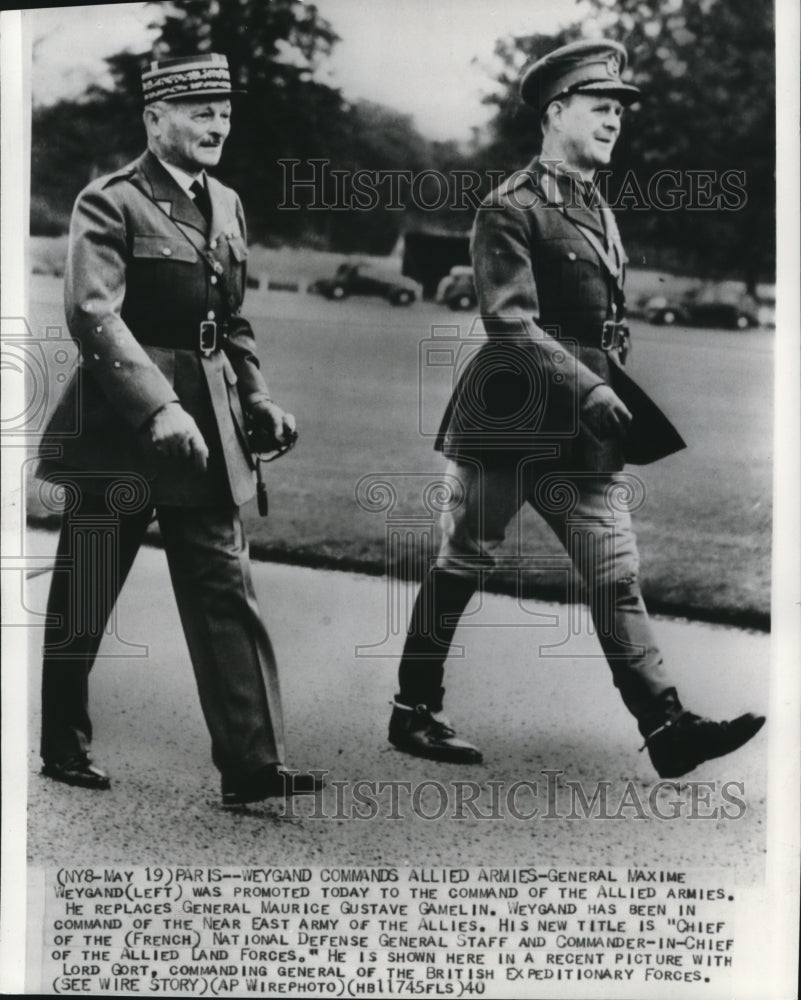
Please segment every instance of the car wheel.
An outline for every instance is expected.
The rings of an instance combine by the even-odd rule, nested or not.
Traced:
[[[738,315],[736,319],[736,327],[740,330],[746,330],[750,325],[749,318],[743,315]]]
[[[660,315],[660,320],[662,324],[667,325],[672,325],[676,323],[677,317],[675,312],[671,310],[664,310]]]
[[[393,305],[404,306],[411,304],[414,298],[413,294],[407,290],[403,289],[396,292],[391,296],[390,301]]]
[[[343,299],[347,297],[347,292],[343,285],[336,285],[331,288],[330,294],[330,298],[339,300]]]
[[[466,311],[474,307],[476,303],[473,297],[466,293],[463,293],[450,300],[449,304],[451,309],[455,311]]]

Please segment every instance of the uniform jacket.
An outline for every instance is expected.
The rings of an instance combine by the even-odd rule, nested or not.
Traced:
[[[40,447],[40,475],[72,469],[97,473],[99,483],[107,473],[138,473],[150,482],[152,503],[199,506],[248,500],[254,493],[253,463],[246,444],[242,408],[251,394],[267,391],[259,369],[251,326],[239,313],[244,291],[247,250],[243,212],[237,194],[209,176],[207,180],[213,215],[209,231],[197,206],[149,151],[118,172],[92,182],[78,197],[72,216],[65,284],[65,304],[69,332],[80,348],[80,362],[49,422]],[[177,399],[195,420],[211,452],[206,473],[194,472],[187,462],[155,455],[146,427],[158,408]],[[218,323],[228,318],[229,335],[222,349],[206,357],[184,345],[177,349],[164,344],[183,343],[199,334],[200,322],[213,318]]]
[[[470,244],[479,303],[487,339],[479,348],[464,343],[457,368],[455,387],[441,425],[436,447],[450,458],[516,462],[534,454],[556,458],[577,470],[616,471],[626,462],[648,463],[685,447],[680,435],[660,410],[623,370],[616,353],[601,349],[601,328],[617,306],[614,280],[599,254],[575,223],[592,230],[602,244],[606,237],[603,216],[571,195],[569,178],[560,179],[537,160],[493,191],[478,209]],[[625,442],[602,440],[580,418],[581,403],[592,388],[604,382],[611,385],[635,417]],[[613,220],[605,227],[612,229],[621,269],[625,260]]]

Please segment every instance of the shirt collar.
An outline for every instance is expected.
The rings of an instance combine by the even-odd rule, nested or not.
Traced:
[[[600,207],[599,193],[595,185],[590,182],[585,182],[578,172],[568,169],[559,161],[540,159],[541,167],[554,179],[567,197],[565,200],[575,202],[575,198],[570,198],[570,191],[578,193],[579,203],[596,210]]]
[[[201,170],[198,174],[194,175],[190,174],[186,171],[157,157],[159,162],[185,192],[191,196],[190,189],[192,184],[197,180],[206,187],[205,172]]]

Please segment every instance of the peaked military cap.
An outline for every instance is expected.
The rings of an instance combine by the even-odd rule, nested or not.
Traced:
[[[585,40],[571,43],[554,50],[524,69],[520,80],[520,94],[523,101],[542,113],[552,100],[574,93],[601,93],[613,95],[626,106],[637,100],[640,92],[636,86],[622,82],[621,77],[627,63],[627,51],[621,43],[609,40]]]
[[[245,92],[232,89],[228,61],[224,54],[208,53],[185,57],[175,57],[151,62],[149,69],[142,73],[143,103],[148,104],[156,101],[195,97],[224,97]]]

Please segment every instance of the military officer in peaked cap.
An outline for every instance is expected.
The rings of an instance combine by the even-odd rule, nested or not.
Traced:
[[[142,77],[148,150],[129,166],[92,182],[78,197],[72,216],[65,293],[68,329],[80,348],[80,363],[45,432],[40,451],[40,474],[56,485],[67,499],[50,595],[44,647],[41,750],[44,774],[61,782],[96,789],[109,788],[109,776],[89,758],[92,727],[88,710],[88,678],[106,624],[155,509],[222,788],[223,805],[233,805],[316,788],[314,776],[285,771],[283,723],[275,658],[255,597],[239,506],[255,494],[253,450],[289,448],[296,437],[294,418],[273,402],[259,368],[253,331],[241,314],[247,251],[244,217],[238,196],[206,172],[218,163],[231,123],[232,89],[227,59],[218,53],[154,61]]]
[[[477,212],[471,246],[476,286],[487,340],[460,373],[435,446],[449,459],[448,473],[460,484],[457,500],[442,519],[443,537],[437,561],[424,578],[414,606],[399,671],[399,684],[389,728],[390,743],[410,754],[459,763],[480,763],[481,751],[457,735],[443,711],[444,664],[456,625],[522,504],[529,503],[556,533],[585,583],[596,632],[623,701],[636,720],[658,775],[677,778],[704,761],[736,750],[757,732],[765,720],[748,713],[730,722],[714,722],[684,710],[656,645],[638,582],[638,551],[629,511],[639,480],[622,472],[624,463],[649,463],[683,448],[685,443],[663,413],[623,370],[628,343],[623,286],[625,256],[613,215],[597,191],[596,171],[608,165],[619,134],[624,108],[639,98],[638,88],[622,79],[628,57],[622,44],[605,40],[576,42],[555,50],[522,72],[521,98],[538,111],[542,129],[542,154],[490,194]]]

